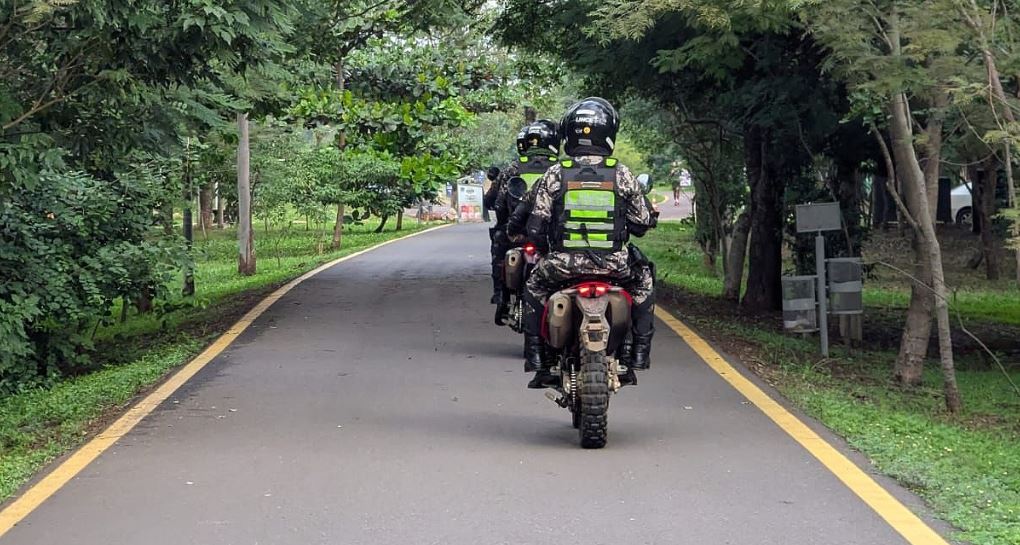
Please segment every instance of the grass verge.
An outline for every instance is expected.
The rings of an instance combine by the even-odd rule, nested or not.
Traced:
[[[686,321],[723,349],[739,358],[798,406],[846,439],[851,446],[868,456],[875,466],[924,498],[936,514],[960,530],[956,538],[978,545],[1015,545],[1020,543],[1020,398],[1011,389],[1000,372],[974,357],[960,358],[957,379],[966,404],[963,414],[950,415],[944,411],[941,393],[941,375],[933,363],[919,389],[904,391],[889,383],[895,352],[836,347],[830,359],[819,358],[815,341],[788,336],[780,332],[775,317],[747,318],[717,297],[722,282],[706,270],[689,228],[671,223],[647,236],[641,245],[658,264],[663,302],[676,308]],[[1013,379],[1020,382],[1020,367],[1011,368]]]
[[[162,380],[172,370],[190,360],[265,295],[280,285],[324,263],[369,247],[429,227],[411,224],[399,232],[389,230],[375,235],[367,227],[355,226],[345,235],[343,249],[318,253],[320,235],[299,229],[262,234],[257,275],[242,278],[236,274],[236,241],[233,231],[214,232],[206,239],[199,238],[195,245],[197,297],[171,302],[170,311],[162,314],[132,315],[124,322],[102,330],[98,336],[100,352],[98,358],[106,363],[89,373],[58,382],[51,388],[34,390],[0,399],[0,502],[8,498],[39,470],[54,459],[76,447],[105,424],[127,404]]]

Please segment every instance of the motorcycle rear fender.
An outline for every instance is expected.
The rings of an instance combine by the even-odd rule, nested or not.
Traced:
[[[580,340],[584,349],[589,352],[607,352],[609,348],[609,342],[611,328],[606,316],[610,303],[610,298],[606,296],[592,298],[582,297],[576,297],[575,302],[581,313],[581,323],[579,329]]]

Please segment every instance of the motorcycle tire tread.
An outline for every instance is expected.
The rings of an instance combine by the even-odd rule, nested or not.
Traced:
[[[582,365],[580,375],[580,423],[579,430],[581,447],[587,449],[596,449],[603,448],[607,441],[607,418],[609,399],[609,389],[607,377],[608,365],[604,354],[590,354]]]

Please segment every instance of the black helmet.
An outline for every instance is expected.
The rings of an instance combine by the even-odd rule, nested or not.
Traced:
[[[606,100],[596,97],[590,97],[581,100],[569,107],[562,119],[560,129],[561,136],[564,140],[564,151],[566,155],[571,156],[592,155],[607,156],[611,155],[615,147],[615,140],[619,126],[619,116],[615,108]]]
[[[488,168],[486,175],[488,179],[492,180],[496,180],[500,173],[501,172],[499,166],[493,165]]]
[[[524,155],[531,146],[530,141],[527,134],[527,130],[531,126],[529,125],[522,128],[517,135],[516,140],[516,147],[519,155]]]
[[[541,119],[525,128],[525,132],[529,145],[528,150],[534,153],[550,154],[554,156],[559,154],[561,141],[557,124],[551,120],[545,119]]]

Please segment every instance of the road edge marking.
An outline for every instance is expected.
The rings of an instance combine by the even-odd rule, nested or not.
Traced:
[[[63,461],[37,482],[29,487],[0,511],[0,538],[24,519],[139,423],[143,419],[233,343],[255,320],[292,289],[306,280],[334,266],[390,244],[454,225],[443,224],[385,241],[323,264],[280,287],[261,301],[197,356],[174,372],[155,390],[130,406],[123,415],[90,440],[75,450]]]
[[[754,405],[831,472],[911,545],[950,545],[945,539],[864,471],[802,421],[742,374],[689,327],[670,313],[663,313],[658,317],[689,345],[704,363]]]

